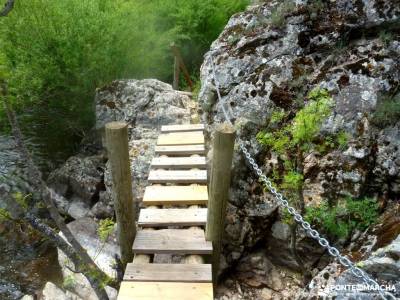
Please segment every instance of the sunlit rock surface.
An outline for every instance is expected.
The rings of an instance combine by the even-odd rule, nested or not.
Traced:
[[[399,93],[400,75],[400,1],[362,1],[341,0],[337,1],[321,1],[323,8],[319,8],[315,1],[296,1],[297,5],[281,15],[282,23],[278,19],[275,9],[289,1],[258,1],[245,12],[234,15],[205,57],[201,70],[202,85],[199,98],[203,121],[208,124],[207,132],[211,134],[216,125],[225,120],[224,108],[236,125],[238,138],[242,139],[267,175],[271,176],[273,167],[277,164],[276,158],[265,152],[254,137],[265,126],[273,111],[279,108],[294,113],[297,108],[296,101],[303,101],[308,91],[315,87],[326,88],[332,95],[335,105],[332,113],[323,125],[321,135],[345,131],[349,139],[345,146],[325,153],[310,153],[305,162],[305,186],[304,195],[308,204],[319,204],[327,199],[350,196],[355,198],[366,195],[379,198],[383,204],[399,199],[400,179],[400,124],[398,119],[379,121],[374,116],[375,111],[386,101],[388,96]],[[253,215],[265,200],[272,207],[273,200],[268,192],[262,190],[256,177],[238,149],[235,148],[233,176],[225,234],[223,267],[234,266],[259,248],[265,240],[267,255],[271,262],[293,269],[294,261],[287,242],[270,234],[277,214],[269,212]],[[322,252],[310,254],[320,246],[309,239],[300,243],[308,265],[313,265],[320,259]],[[220,87],[222,102],[218,100],[215,79]],[[213,73],[211,59],[215,62],[216,79]],[[324,255],[319,268],[328,262]],[[281,230],[279,237],[286,237]],[[254,270],[254,279],[258,276]]]

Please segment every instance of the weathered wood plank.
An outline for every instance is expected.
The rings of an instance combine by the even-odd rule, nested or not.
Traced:
[[[204,232],[200,230],[180,229],[160,229],[162,230],[148,231],[142,230],[137,233],[133,246],[133,251],[136,253],[143,253],[190,254],[212,254],[212,246],[211,242],[205,240]]]
[[[172,282],[128,282],[126,281],[122,283],[119,291],[118,300],[152,300],[156,299],[169,300],[213,300],[213,288],[212,283],[194,283]]]
[[[175,146],[156,146],[155,149],[155,153],[160,155],[181,156],[193,155],[195,154],[204,155],[205,153],[205,146],[203,145],[179,145]]]
[[[211,264],[199,264],[195,265],[183,264],[156,264],[128,264],[123,279],[125,281],[161,282],[212,282],[212,277]]]
[[[195,132],[170,133],[160,134],[157,141],[157,145],[161,146],[174,145],[187,145],[204,144],[204,136],[202,132],[195,131]]]
[[[148,178],[148,183],[207,183],[207,171],[205,170],[165,170],[150,170]]]
[[[205,226],[207,219],[207,208],[189,209],[181,209],[141,209],[138,221],[138,225],[142,227],[156,227],[179,226]]]
[[[208,201],[208,190],[206,185],[199,185],[195,186],[150,186],[146,187],[143,199],[143,204],[147,206],[152,205],[192,205],[196,204],[201,205],[207,205]]]
[[[181,169],[202,168],[206,168],[206,161],[205,157],[157,157],[153,159],[151,163],[151,167],[155,168],[174,169]]]
[[[161,132],[163,133],[174,132],[178,132],[197,131],[203,131],[205,128],[204,124],[184,124],[182,125],[165,125],[161,127]]]

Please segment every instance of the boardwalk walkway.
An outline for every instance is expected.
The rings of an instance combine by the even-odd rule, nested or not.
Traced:
[[[204,227],[207,221],[207,212],[208,194],[204,138],[203,131],[205,126],[199,123],[189,125],[171,125],[162,127],[155,151],[157,155],[152,161],[148,179],[150,185],[146,187],[143,202],[145,208],[141,209],[138,221],[139,228],[133,246],[135,257],[132,263],[128,264],[119,293],[118,300],[153,300],[157,299],[174,300],[213,300],[212,267],[209,263],[212,252],[212,243],[205,240]]]

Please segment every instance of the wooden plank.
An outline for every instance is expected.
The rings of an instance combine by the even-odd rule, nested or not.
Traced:
[[[161,132],[163,133],[174,132],[178,132],[197,131],[203,131],[205,128],[204,124],[185,124],[183,125],[165,125],[161,127]]]
[[[142,227],[156,227],[179,226],[202,226],[206,225],[207,217],[207,208],[189,209],[152,209],[141,209],[138,221],[138,225]]]
[[[155,149],[155,153],[160,155],[181,156],[185,156],[197,154],[202,155],[206,154],[205,153],[205,146],[203,145],[177,145],[175,146],[156,146]]]
[[[183,264],[131,264],[133,263],[127,265],[123,279],[124,281],[161,282],[212,282],[212,273],[211,264],[199,264],[195,265]]]
[[[204,233],[202,230],[179,229],[162,229],[160,230],[149,231],[144,230],[138,231],[132,248],[135,253],[145,253],[178,254],[212,254],[212,246],[211,242],[205,240]]]
[[[121,285],[118,296],[118,300],[153,300],[157,299],[168,300],[213,300],[213,287],[212,283],[195,283],[173,282],[131,282],[123,281]]]
[[[207,171],[205,170],[150,170],[148,178],[148,183],[207,183]]]
[[[152,159],[151,166],[154,168],[171,169],[181,169],[202,168],[206,168],[206,161],[205,157],[157,157]]]
[[[163,146],[172,145],[187,145],[204,144],[204,136],[202,132],[195,131],[193,132],[171,133],[167,133],[159,135],[157,143],[157,145]]]
[[[208,190],[206,185],[195,185],[191,186],[150,186],[146,187],[143,199],[143,204],[148,206],[149,205],[196,205],[194,204],[203,205],[207,205],[208,201]]]

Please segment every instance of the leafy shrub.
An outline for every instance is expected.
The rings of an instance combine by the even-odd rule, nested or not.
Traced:
[[[364,230],[375,223],[378,217],[378,205],[375,199],[366,198],[359,200],[355,200],[351,198],[347,198],[344,202],[339,202],[335,207],[330,207],[326,202],[319,206],[315,206],[307,207],[306,210],[305,219],[312,224],[321,227],[330,235],[341,238],[346,238],[354,229]]]
[[[189,0],[185,1],[171,0],[92,0],[88,1],[76,0],[53,1],[49,0],[21,0],[16,2],[14,10],[6,17],[0,19],[0,77],[7,79],[13,104],[22,109],[35,107],[63,121],[64,126],[79,131],[92,127],[94,120],[93,97],[96,88],[112,80],[120,78],[142,78],[149,77],[167,81],[172,80],[172,55],[169,47],[171,42],[176,42],[181,47],[185,62],[192,73],[196,72],[210,43],[216,38],[232,14],[245,8],[248,0]]]

